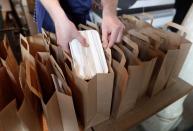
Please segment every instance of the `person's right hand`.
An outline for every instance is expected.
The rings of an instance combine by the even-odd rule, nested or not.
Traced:
[[[77,39],[82,45],[83,46],[87,47],[89,45],[86,42],[85,38],[84,38],[76,28],[75,26],[70,20],[66,19],[62,20],[61,18],[61,20],[56,23],[55,22],[55,26],[57,41],[58,45],[60,45],[63,49],[65,52],[70,53],[69,46],[69,41],[70,43],[73,39]]]

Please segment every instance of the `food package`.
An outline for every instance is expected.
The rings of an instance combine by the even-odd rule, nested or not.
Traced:
[[[94,30],[87,30],[83,31],[80,31],[81,35],[85,38],[89,46],[87,47],[83,47],[80,42],[76,39],[72,40],[70,43],[70,48],[74,67],[76,75],[80,78],[85,80],[89,80],[93,78],[96,74],[101,73],[108,73],[108,68],[101,42],[100,37],[98,32]]]

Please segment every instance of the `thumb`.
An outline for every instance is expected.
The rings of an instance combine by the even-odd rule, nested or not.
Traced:
[[[76,39],[80,42],[82,46],[87,47],[89,46],[88,43],[87,43],[85,38],[78,32],[76,36]]]

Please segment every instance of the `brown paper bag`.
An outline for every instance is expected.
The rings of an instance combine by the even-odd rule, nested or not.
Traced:
[[[155,48],[153,49],[150,48],[149,44],[146,44],[150,41],[146,41],[146,42],[144,45],[142,41],[138,40],[143,38],[141,37],[139,37],[137,33],[135,35],[134,33],[130,31],[130,32],[132,35],[131,39],[133,38],[134,41],[138,44],[140,52],[139,50],[139,58],[140,56],[143,60],[143,56],[148,56],[149,58],[156,57],[158,58],[156,62],[156,64],[154,68],[150,83],[149,84],[148,94],[151,96],[156,94],[163,89],[167,82],[167,80],[168,80],[175,62],[174,56],[176,56],[176,52],[172,51],[172,50],[167,52],[167,54],[165,54],[161,51]],[[146,50],[148,50],[147,54],[143,54],[145,53],[141,51],[145,49]],[[142,40],[145,41],[145,39]],[[137,41],[136,39],[137,37]],[[133,37],[134,36],[136,37]]]
[[[154,29],[151,27],[147,27],[149,28],[143,28],[140,30],[140,34],[141,33],[149,38],[151,45],[152,48],[154,49],[158,49],[163,42],[164,42],[162,38],[161,40],[161,37],[154,33],[155,32],[151,29]]]
[[[45,31],[44,29],[44,33],[47,34],[43,36],[46,36],[46,39],[49,45],[50,44],[57,45],[57,41],[56,34],[51,32]]]
[[[47,53],[38,53],[36,58],[37,64],[37,68],[39,76],[40,86],[41,84],[42,95],[41,99],[44,112],[48,126],[49,131],[50,130],[55,130],[62,131],[64,130],[69,131],[67,130],[77,131],[79,130],[74,108],[71,92],[71,91],[67,84],[65,80],[65,78],[61,70],[54,60],[54,58]]]
[[[170,42],[170,46],[167,48],[172,49],[170,48],[174,49],[171,47],[176,47],[177,45],[178,49],[174,51],[177,52],[177,56],[176,54],[175,58],[176,62],[174,67],[173,65],[173,70],[168,81],[166,88],[168,88],[172,86],[173,82],[177,80],[178,78],[178,76],[184,63],[189,52],[192,45],[190,41],[189,41],[184,38],[186,35],[186,29],[182,26],[178,25],[174,23],[169,22],[169,23],[166,24],[164,28],[165,28],[165,31],[168,27],[172,27],[177,29],[180,34],[181,35],[171,32],[167,32],[167,35],[170,36],[169,41]]]
[[[26,79],[27,76],[28,78],[28,74],[23,74],[23,70],[21,68],[19,75],[19,83],[18,83],[14,86],[13,91],[14,89],[17,95],[15,96],[18,100],[17,109],[17,113],[19,117],[22,122],[26,127],[29,130],[34,130],[41,131],[42,129],[41,120],[40,122],[41,116],[39,99],[31,92],[27,86]],[[22,52],[24,48],[22,42],[21,41]],[[3,65],[6,67],[6,62],[3,62],[2,60]],[[28,54],[21,53],[26,56]],[[8,65],[7,68],[9,68]]]
[[[92,79],[88,81],[85,81],[77,77],[73,71],[71,67],[71,63],[72,62],[68,61],[65,64],[65,71],[63,71],[66,77],[67,77],[68,83],[70,85],[72,92],[75,104],[76,111],[81,120],[81,121],[86,128],[96,125],[108,119],[109,119],[111,107],[112,96],[113,88],[114,74],[108,60],[109,70],[110,72],[107,74],[98,74]],[[108,57],[109,60],[112,59]],[[107,55],[110,56],[110,54]]]
[[[132,96],[132,99],[130,98],[128,103],[130,103],[127,110],[132,109],[135,104],[136,100],[141,98],[142,96],[146,95],[147,89],[152,75],[155,64],[157,60],[157,58],[152,56],[151,59],[149,59],[148,50],[145,49],[147,48],[140,48],[144,50],[139,50],[144,54],[143,58],[138,58],[130,51],[130,47],[129,49],[124,43],[122,44],[119,45],[119,46],[124,53],[126,58],[126,65],[129,76],[128,89],[129,90],[133,90],[133,93],[129,95]],[[127,96],[129,97],[128,94]],[[127,102],[126,99],[125,101]]]
[[[128,45],[131,40],[127,41],[128,38],[124,40],[123,39],[123,44],[120,44],[119,46],[123,51],[126,57],[126,64],[128,69],[128,73],[131,72],[131,77],[129,74],[129,78],[133,78],[131,81],[131,85],[135,85],[136,89],[139,89],[138,94],[138,98],[139,98],[146,94],[147,89],[152,76],[153,71],[155,67],[155,63],[157,62],[157,53],[151,49],[150,50],[147,43],[149,42],[149,41],[145,39],[141,40],[140,39],[136,41],[137,42],[132,44],[137,44],[137,45],[139,48],[139,54],[138,56],[139,60],[134,54],[136,53],[132,52],[132,53],[130,52],[135,50],[131,49],[131,45],[129,48]],[[139,86],[139,82],[137,81],[141,81]],[[135,75],[132,77],[133,73]],[[125,36],[123,37],[127,37],[128,36]],[[139,75],[136,74],[141,74]],[[138,42],[140,43],[137,43]],[[144,43],[146,44],[143,44]],[[145,76],[147,77],[144,77]]]
[[[20,46],[21,48],[22,60],[25,62],[23,63],[27,62],[31,64],[31,68],[34,69],[36,69],[36,65],[34,57],[30,54],[30,49],[29,44],[25,37],[24,38],[21,34],[20,37]],[[39,86],[29,86],[30,89],[35,95],[40,97],[41,96],[41,92]],[[37,73],[35,72],[32,74],[26,75],[27,78],[25,79],[30,80],[28,81],[26,81],[28,85],[32,85],[35,83],[31,83],[32,81],[31,82],[30,79],[27,77],[32,77],[36,78],[37,77]]]
[[[131,40],[126,36],[123,36],[122,41],[123,39],[124,46],[125,46],[132,51],[135,56],[138,57],[139,53],[139,48],[137,44]]]
[[[139,31],[138,37],[142,40],[148,38],[144,38],[146,37],[140,35],[140,33],[141,33],[149,38],[149,41],[152,48],[158,49],[159,46],[162,41],[160,41],[160,39],[157,35],[153,33],[151,29],[153,28],[152,24],[154,19],[152,15],[147,13],[141,13],[138,20],[136,17],[128,15],[123,15],[122,18],[126,20],[127,20],[127,24],[128,24],[132,25],[132,27],[131,28],[126,30],[128,32],[133,29]],[[143,19],[145,18],[150,20],[150,24],[142,20]],[[127,26],[126,24],[126,29],[127,27]],[[132,30],[131,32],[133,32]],[[137,31],[136,33],[138,33]]]
[[[78,27],[79,30],[93,30],[93,28],[83,24],[79,24]]]
[[[32,77],[33,73],[32,75],[27,68],[26,63],[28,61],[26,61],[20,65],[20,83],[23,93],[24,97],[22,101],[21,105],[18,109],[18,113],[19,117],[26,126],[30,131],[36,130],[37,131],[42,131],[43,127],[42,120],[42,115],[40,99],[31,91],[28,84],[30,83],[28,81],[29,75],[31,79]],[[36,84],[34,80],[33,82],[34,86]]]
[[[93,30],[93,29],[97,31],[98,32],[100,32],[99,26],[98,25],[93,23],[89,21],[86,21],[86,25],[80,24],[78,26],[79,30]]]
[[[42,98],[42,93],[43,91],[45,93],[44,98],[45,99],[49,100],[48,103],[44,103],[43,98],[42,100],[42,104],[44,108],[45,113],[49,119],[47,120],[49,129],[54,130],[56,129],[54,124],[55,122],[57,123],[59,121],[57,128],[64,130],[62,129],[72,128],[69,130],[75,130],[77,126],[76,127],[73,121],[77,117],[73,118],[75,116],[75,113],[73,111],[72,104],[69,100],[70,100],[68,95],[68,97],[64,95],[62,96],[58,90],[58,92],[54,92],[53,96],[52,93],[55,90],[53,82],[52,81],[50,85],[50,80],[51,74],[48,74],[47,70],[44,67],[44,72],[40,71],[41,72],[40,74],[44,76],[42,77],[41,77],[46,86],[40,86],[38,83],[36,68],[36,64],[34,64],[34,58],[31,56],[30,51],[30,47],[27,41],[24,37],[21,36],[21,47],[23,59],[24,60],[26,61],[26,70],[27,74],[28,74],[26,78],[28,87],[33,93],[41,98]],[[59,102],[56,102],[62,100],[61,97],[66,99],[66,101],[62,101],[64,104],[64,102],[69,105],[68,106],[66,106],[70,108],[66,108],[65,112],[62,112],[62,115],[60,114],[62,118],[60,120],[58,116],[52,116],[53,112],[58,111],[59,113],[61,109],[62,111],[60,104],[58,105],[59,110],[55,109],[54,105],[52,104],[57,103]],[[49,64],[48,70],[51,71],[53,70],[51,68]],[[69,126],[68,124],[72,124],[74,126]],[[50,119],[50,117],[56,117],[55,118]],[[58,95],[60,99],[58,101]],[[68,119],[71,119],[71,121],[68,121]],[[65,113],[66,115],[64,116],[63,114]],[[54,121],[52,121],[52,119],[56,120]],[[37,50],[36,52],[38,52],[38,47]],[[72,98],[71,97],[71,102],[72,102]],[[68,118],[71,116],[72,118]],[[47,76],[50,75],[50,77]],[[58,121],[56,122],[57,119]]]
[[[155,80],[153,85],[149,85],[151,86],[149,87],[153,89],[150,91],[150,95],[154,95],[156,94],[163,89],[164,89],[168,81],[172,75],[173,74],[177,74],[172,77],[176,76],[177,78],[177,75],[179,72],[184,62],[190,48],[190,42],[188,42],[181,36],[175,33],[171,32],[165,32],[166,35],[167,33],[167,37],[162,34],[163,33],[158,33],[162,38],[166,39],[167,45],[164,43],[160,45],[160,50],[164,51],[165,52],[165,56],[162,64],[158,75],[157,76],[156,80]],[[179,28],[178,26],[174,26],[177,24],[171,24],[173,25],[168,24],[168,26],[171,26],[180,30],[180,29],[184,27]],[[181,31],[184,32],[184,30]],[[172,73],[175,72],[177,73]]]
[[[178,65],[175,70],[174,72],[179,72],[180,68],[182,65],[185,55],[186,57],[185,49],[187,52],[189,49],[190,45],[186,44],[181,47],[180,43],[183,43],[183,38],[175,33],[171,32],[166,32],[162,30],[153,28],[152,26],[145,26],[142,28],[134,28],[138,31],[133,32],[133,29],[128,32],[130,35],[132,40],[137,43],[143,43],[150,46],[147,48],[151,47],[155,49],[156,50],[159,48],[161,51],[165,53],[163,60],[157,61],[157,63],[155,67],[154,71],[148,92],[150,96],[156,94],[160,91],[165,87],[167,82],[171,75],[175,66]],[[165,25],[164,27],[165,31],[169,25],[170,26],[178,29],[183,36],[185,36],[185,29],[178,25],[170,22]],[[181,49],[185,50],[183,51],[182,50],[183,57],[179,57],[179,61],[177,65],[177,58],[180,50]],[[144,33],[142,34],[148,36],[149,41],[144,37],[143,37],[138,34],[139,32]],[[140,53],[139,56],[144,56],[144,54]],[[127,18],[127,19],[131,19],[131,18]],[[150,43],[150,45],[148,44],[146,43]],[[131,20],[130,21],[132,24]],[[160,43],[159,41],[160,38]]]
[[[4,39],[2,43],[0,51],[2,51],[2,55],[1,53],[2,56],[0,56],[2,58],[6,61],[6,63],[10,70],[13,74],[15,79],[16,79],[16,80],[19,85],[19,64],[18,64],[16,59],[10,46],[9,40],[8,39],[6,35],[5,34]]]
[[[44,34],[38,34],[36,35],[30,36],[26,38],[29,44],[30,54],[33,56],[35,56],[37,52],[49,52],[49,47],[48,42],[49,41],[45,40],[49,38],[44,38],[48,36],[46,36],[44,37]]]
[[[4,62],[1,58],[0,69],[0,83],[1,87],[0,88],[0,98],[1,96],[0,103],[0,129],[4,131],[9,131],[11,130],[16,131],[20,130],[22,131],[26,131],[26,130],[19,117],[17,113],[17,105],[19,105],[20,97],[22,97],[19,93],[15,92],[17,89],[17,83],[13,75],[5,65],[5,60]],[[16,102],[17,100],[17,104]]]
[[[35,70],[36,68],[35,60],[34,58],[30,53],[30,48],[26,38],[21,35],[20,36],[20,44],[22,57],[23,61],[20,66],[20,73],[19,78],[22,89],[24,95],[24,99],[22,100],[22,104],[18,110],[18,113],[20,117],[29,129],[30,130],[42,130],[42,119],[41,105],[39,97],[41,96],[41,93],[39,89],[39,86],[34,86],[38,84],[34,79],[37,78],[37,72],[32,72],[34,68]],[[31,64],[30,68],[27,68],[27,63]]]
[[[6,100],[9,102],[16,98],[17,98],[17,102],[19,102],[21,101],[22,97],[21,93],[21,89],[19,89],[16,81],[12,73],[11,72],[9,66],[8,68],[4,60],[2,59],[0,59],[0,63],[1,73],[1,80],[0,82],[2,83],[1,86],[1,93],[2,97],[1,100],[2,100],[0,107],[1,105],[1,110],[3,106],[4,107],[7,103],[3,104],[2,102],[4,102]],[[3,92],[7,92],[7,93],[3,93]],[[8,93],[9,91],[11,93]],[[19,104],[21,103],[17,103]]]
[[[138,29],[136,30],[147,27],[151,27],[152,25],[151,24],[153,23],[150,24],[141,20],[134,16],[128,15],[123,15],[120,20],[122,21],[125,26],[127,32],[128,31],[132,29]]]
[[[127,92],[126,91],[128,86],[128,73],[125,67],[126,60],[124,54],[120,49],[120,48],[115,45],[114,45],[112,49],[112,59],[113,57],[112,63],[112,67],[114,71],[115,77],[114,82],[114,86],[112,102],[112,108],[111,115],[114,117],[119,117],[124,107],[122,106],[127,106],[120,103],[122,102],[125,95],[129,95],[125,93]],[[125,104],[127,104],[126,102]]]
[[[129,39],[136,43],[140,49],[141,46],[138,45],[145,45],[147,47],[151,47],[150,43],[151,43],[149,38],[136,30],[133,29],[128,31],[128,36],[126,36],[130,38]]]
[[[16,103],[16,101],[14,100],[10,102],[1,110],[0,111],[0,130],[3,131],[28,131],[22,123],[17,114]]]

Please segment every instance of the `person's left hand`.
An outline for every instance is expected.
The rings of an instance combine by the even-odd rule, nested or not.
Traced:
[[[125,28],[124,26],[118,18],[117,16],[104,16],[102,22],[102,35],[103,47],[105,48],[109,47],[109,48],[113,46],[115,44],[113,43],[117,43],[121,42],[122,37],[123,33],[123,31]]]

